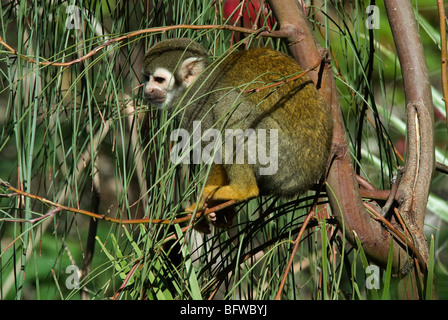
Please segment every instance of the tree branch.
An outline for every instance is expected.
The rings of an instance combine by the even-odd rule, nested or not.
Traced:
[[[109,39],[86,54],[74,60],[65,62],[46,61],[43,57],[39,63],[41,65],[47,65],[67,67],[81,62],[95,55],[95,54],[111,45],[143,34],[147,34],[165,32],[171,30],[183,29],[202,30],[214,29],[223,30],[228,30],[260,36],[279,38],[285,37],[284,33],[277,31],[272,31],[260,29],[255,30],[253,29],[228,25],[175,25],[171,26],[167,26],[145,29],[135,31],[115,38]],[[28,57],[18,52],[4,41],[0,35],[0,45],[2,45],[8,50],[10,54],[13,54],[31,63],[38,63],[33,59]]]

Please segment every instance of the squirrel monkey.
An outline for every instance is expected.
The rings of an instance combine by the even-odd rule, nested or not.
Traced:
[[[227,138],[222,153],[222,158],[213,162],[200,202],[188,208],[187,212],[202,211],[206,205],[232,200],[240,202],[262,195],[274,195],[282,197],[293,197],[309,189],[319,181],[325,172],[332,141],[332,122],[329,108],[307,75],[291,78],[304,72],[294,59],[280,52],[267,48],[261,48],[233,52],[211,63],[207,51],[198,43],[186,38],[161,41],[149,49],[144,58],[143,74],[148,78],[144,88],[144,94],[150,104],[159,108],[166,108],[180,120],[181,127],[190,130],[200,122],[202,131],[214,128],[226,132],[231,129],[238,142],[231,148],[227,148]],[[235,150],[240,147],[244,150],[261,151],[270,154],[273,163],[268,164],[249,152],[245,154],[242,161],[235,156]],[[253,140],[251,134],[257,136]]]

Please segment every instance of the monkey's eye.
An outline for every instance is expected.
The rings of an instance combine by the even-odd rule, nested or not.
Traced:
[[[166,80],[162,77],[154,77],[154,81],[160,84],[161,84]]]

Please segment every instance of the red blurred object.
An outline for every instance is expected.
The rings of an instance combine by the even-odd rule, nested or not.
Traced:
[[[406,143],[404,138],[400,138],[395,144],[395,148],[400,155],[403,156],[404,156],[406,147],[405,145]]]
[[[242,26],[248,28],[252,28],[256,23],[258,28],[263,25],[263,16],[267,16],[270,10],[267,4],[264,5],[264,13],[260,14],[259,20],[256,21],[261,5],[260,0],[244,0],[243,8],[241,12],[241,7],[237,8],[243,0],[226,0],[223,7],[223,12],[226,19],[230,17],[229,24],[234,24],[239,21],[242,25]],[[270,30],[274,24],[274,20],[271,14],[267,20],[267,24]],[[240,11],[242,16],[240,18]]]
[[[442,112],[441,112],[437,109],[435,107],[434,111],[435,113],[435,117],[438,121],[439,120],[445,121],[445,117]]]

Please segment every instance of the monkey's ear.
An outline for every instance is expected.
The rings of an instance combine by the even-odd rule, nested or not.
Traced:
[[[180,69],[180,73],[183,83],[185,87],[189,87],[198,77],[204,69],[204,64],[202,60],[202,58],[193,57],[185,60],[182,64]]]

